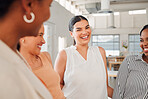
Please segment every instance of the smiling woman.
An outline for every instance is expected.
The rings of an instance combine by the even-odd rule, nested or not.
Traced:
[[[21,54],[23,50],[24,53],[24,49],[26,53],[23,54],[26,54],[27,53],[35,56],[40,54],[41,47],[44,43],[45,45],[45,41],[43,37],[44,33],[44,29],[43,25],[42,25],[39,31],[37,36],[27,36],[20,39],[20,46],[21,46],[19,50],[20,50]]]
[[[112,96],[113,89],[112,88],[108,86],[108,78],[107,71],[106,58],[105,51],[103,48],[96,46],[88,46],[91,36],[91,31],[88,20],[85,17],[81,16],[75,16],[70,20],[69,25],[69,32],[71,36],[75,41],[75,45],[64,49],[65,50],[60,51],[57,57],[55,64],[55,70],[59,73],[60,77],[60,81],[62,92],[63,90],[65,97],[66,95],[66,99],[107,99],[107,93],[109,97],[113,97]]]
[[[22,54],[29,64],[30,65],[33,72],[41,81],[46,87],[53,97],[53,99],[65,99],[64,95],[60,88],[60,80],[59,76],[54,70],[52,64],[51,58],[49,53],[47,52],[40,52],[41,50],[42,45],[45,44],[45,41],[43,37],[44,33],[44,26],[42,25],[39,31],[37,36],[27,36],[20,39],[20,49],[18,49],[20,52]]]
[[[119,69],[118,75],[116,81],[116,86],[114,90],[113,98],[111,99],[147,99],[148,95],[147,85],[148,69],[148,24],[147,26],[146,24],[140,32],[140,46],[143,51],[143,54],[137,55],[132,55],[125,58],[121,65]]]

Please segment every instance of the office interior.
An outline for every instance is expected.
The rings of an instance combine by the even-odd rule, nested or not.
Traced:
[[[82,15],[86,17],[89,21],[92,30],[92,34],[91,39],[89,45],[92,46],[100,46],[104,48],[106,52],[106,55],[108,67],[108,71],[110,82],[112,79],[114,84],[115,77],[117,76],[118,69],[124,58],[129,55],[137,55],[142,53],[142,51],[139,45],[140,41],[140,38],[139,33],[142,27],[148,23],[148,0],[53,0],[53,2],[51,6],[51,18],[47,21],[44,23],[45,29],[45,34],[44,39],[45,37],[46,44],[43,45],[42,50],[43,51],[48,51],[51,55],[52,60],[54,65],[54,63],[55,59],[59,51],[63,49],[72,45],[73,45],[73,40],[70,35],[68,29],[68,23],[71,18],[75,15]],[[114,87],[113,85],[111,86]]]

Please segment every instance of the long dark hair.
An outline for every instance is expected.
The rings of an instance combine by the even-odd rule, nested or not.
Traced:
[[[143,30],[148,29],[148,24],[146,25],[142,28],[140,32],[140,37],[141,35],[143,31]]]
[[[8,11],[10,7],[15,0],[0,0],[0,18],[2,18]]]
[[[85,20],[89,23],[87,19],[83,16],[81,15],[77,15],[79,16],[74,16],[69,22],[69,31],[73,32],[73,27],[75,24],[76,23],[82,20]],[[76,43],[74,39],[74,44],[73,45],[77,44]]]

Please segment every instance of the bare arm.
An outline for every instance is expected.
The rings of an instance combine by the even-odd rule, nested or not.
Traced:
[[[108,75],[107,68],[106,55],[105,50],[101,47],[99,47],[99,49],[101,53],[104,63],[106,71],[106,78],[107,88],[108,96],[112,98],[113,92],[113,88],[111,88],[108,84]]]
[[[64,74],[66,66],[67,56],[65,51],[63,50],[60,52],[59,53],[56,59],[54,68],[57,73],[59,74],[60,78],[60,82],[61,90],[63,88],[64,84]]]

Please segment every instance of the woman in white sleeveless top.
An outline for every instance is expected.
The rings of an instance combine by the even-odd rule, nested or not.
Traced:
[[[81,16],[74,16],[69,23],[69,29],[70,33],[73,38],[75,42],[75,45],[67,48],[61,51],[57,57],[55,64],[55,70],[59,73],[60,77],[60,81],[61,87],[64,93],[64,94],[67,99],[107,99],[107,96],[112,97],[113,90],[112,88],[108,86],[108,79],[106,62],[106,58],[105,51],[103,48],[94,46],[88,46],[91,36],[91,30],[88,21],[85,17]]]

